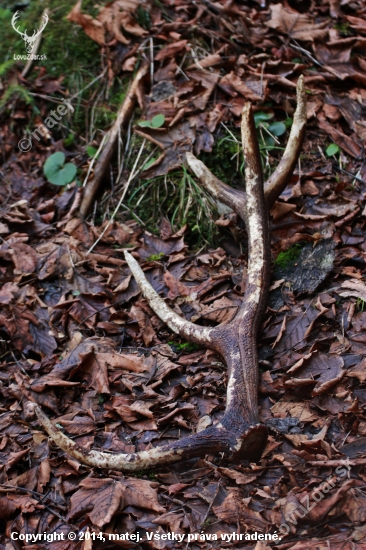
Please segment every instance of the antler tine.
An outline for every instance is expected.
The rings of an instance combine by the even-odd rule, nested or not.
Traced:
[[[307,119],[306,102],[306,92],[303,74],[298,78],[297,89],[297,107],[295,112],[290,134],[285,151],[279,164],[267,182],[264,189],[267,205],[270,208],[289,182],[299,157],[304,139]]]
[[[191,342],[197,343],[208,346],[211,342],[211,333],[212,329],[208,327],[202,327],[184,319],[172,310],[164,301],[153,288],[147,280],[141,268],[136,260],[126,249],[124,253],[126,261],[139,286],[150,306],[159,318],[168,325],[172,331]]]
[[[205,164],[198,159],[191,153],[187,151],[186,158],[189,166],[201,183],[204,188],[215,198],[231,208],[240,215],[243,214],[246,196],[244,191],[232,188],[223,182],[218,178],[207,168]]]

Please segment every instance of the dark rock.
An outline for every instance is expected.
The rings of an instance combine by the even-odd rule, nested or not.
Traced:
[[[291,433],[293,433],[292,429],[296,428],[299,422],[297,418],[270,418],[265,421],[265,424],[270,428],[276,431],[283,433],[288,433],[291,429]]]
[[[335,256],[335,242],[331,239],[324,239],[315,246],[311,243],[307,243],[302,247],[298,258],[284,267],[275,267],[273,280],[285,279],[290,285],[291,290],[298,295],[306,293],[312,294],[326,278],[333,268]],[[269,306],[272,309],[277,310],[285,304],[282,295],[282,289],[278,288],[270,293]]]

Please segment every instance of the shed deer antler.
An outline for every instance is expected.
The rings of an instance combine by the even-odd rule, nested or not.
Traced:
[[[270,278],[270,249],[268,219],[268,209],[282,191],[290,179],[300,153],[306,125],[306,100],[303,78],[299,78],[297,90],[297,107],[288,144],[283,157],[274,173],[264,187],[260,154],[251,104],[247,103],[243,109],[241,129],[245,164],[246,192],[233,189],[213,176],[206,166],[191,154],[187,154],[188,163],[206,189],[215,197],[235,210],[246,223],[249,243],[248,276],[246,289],[241,306],[231,322],[210,328],[197,325],[183,319],[171,309],[149,284],[142,270],[132,255],[125,251],[125,258],[148,303],[160,319],[167,324],[172,331],[189,341],[201,344],[219,353],[227,364],[228,374],[226,411],[220,422],[200,432],[170,444],[137,453],[112,455],[104,452],[84,450],[55,427],[39,406],[35,404],[35,411],[41,424],[54,442],[63,450],[77,460],[89,466],[125,471],[135,471],[168,464],[213,452],[225,452],[234,460],[248,459],[259,460],[267,440],[267,428],[259,422],[257,396],[258,383],[257,334],[266,305]]]
[[[16,11],[13,16],[12,21],[12,25],[15,31],[20,34],[20,35],[25,42],[25,46],[28,53],[32,53],[36,40],[43,31],[47,24],[49,19],[47,13],[44,13],[43,17],[43,21],[41,27],[38,31],[34,30],[33,35],[29,37],[27,34],[27,29],[23,32],[18,28],[15,25],[19,17],[19,13],[20,12]]]

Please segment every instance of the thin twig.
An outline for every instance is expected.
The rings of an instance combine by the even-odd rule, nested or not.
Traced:
[[[323,68],[324,67],[323,64],[318,61],[311,55],[309,51],[303,48],[294,40],[295,44],[291,43],[290,44],[291,47],[301,52],[305,55],[315,64]]]
[[[1,487],[18,490],[27,493],[31,494],[37,498],[38,497],[43,497],[38,500],[39,504],[40,503],[52,514],[65,523],[65,525],[69,525],[74,528],[77,529],[77,527],[70,523],[60,514],[43,502],[44,499],[48,497],[48,492],[46,495],[42,495],[42,494],[31,490],[26,488],[11,485],[5,484],[0,484]]]
[[[90,255],[89,254],[103,237],[110,225],[114,219],[122,203],[129,186],[132,180],[141,170],[141,167],[139,170],[135,171],[144,147],[146,139],[144,140],[141,146],[133,167],[130,174],[128,179],[125,185],[119,201],[111,217],[101,234],[88,251],[87,250],[86,256]]]

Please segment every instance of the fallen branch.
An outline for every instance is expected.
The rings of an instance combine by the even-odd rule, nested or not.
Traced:
[[[99,187],[107,171],[112,155],[114,151],[119,132],[121,127],[126,126],[132,114],[136,99],[136,93],[139,85],[143,77],[147,74],[149,67],[148,63],[143,63],[139,69],[132,83],[122,104],[119,109],[116,119],[108,134],[108,140],[96,164],[93,179],[86,185],[84,194],[80,208],[80,214],[85,218],[93,202]]]
[[[267,428],[259,422],[257,394],[258,380],[257,335],[266,306],[270,279],[270,250],[268,220],[268,205],[274,200],[290,177],[300,152],[304,129],[305,92],[301,78],[298,87],[298,105],[289,141],[283,158],[274,175],[267,184],[267,193],[265,198],[261,160],[251,104],[247,103],[244,108],[242,118],[242,137],[245,165],[246,193],[237,192],[210,175],[202,163],[197,167],[201,172],[200,179],[204,187],[225,203],[233,206],[247,224],[249,249],[247,285],[243,300],[233,320],[229,323],[210,328],[199,326],[182,318],[170,309],[149,283],[135,259],[125,250],[125,258],[148,303],[157,315],[172,330],[189,341],[199,343],[215,351],[221,355],[228,369],[227,399],[225,413],[220,422],[200,432],[167,445],[136,453],[112,455],[104,452],[84,450],[55,427],[37,404],[34,409],[42,425],[53,441],[63,450],[77,460],[92,467],[106,468],[124,471],[138,471],[212,453],[224,452],[234,460],[256,460],[260,458],[267,440]],[[239,197],[237,203],[234,199],[235,195]]]

